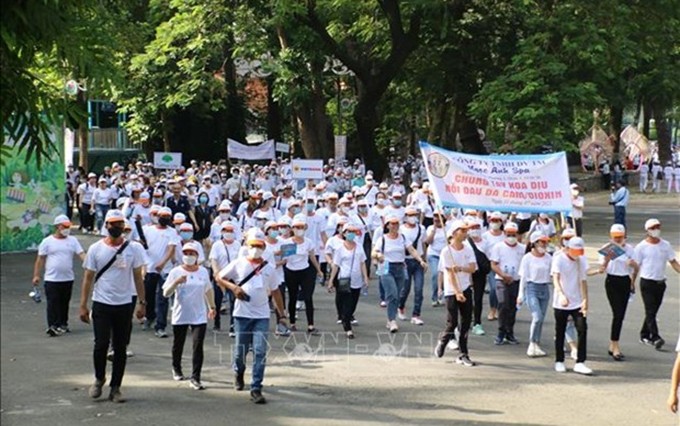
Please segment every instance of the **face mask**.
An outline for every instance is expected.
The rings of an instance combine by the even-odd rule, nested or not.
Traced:
[[[182,240],[190,240],[193,236],[193,232],[190,232],[186,231],[184,232],[180,232],[180,234],[179,234]]]
[[[234,234],[230,232],[223,232],[222,234],[222,238],[226,240],[233,240],[234,238]]]
[[[162,203],[162,198],[154,198],[153,201],[154,204],[157,205],[161,205]]]
[[[301,229],[298,229],[294,230],[294,235],[298,237],[303,237],[305,233],[305,230]]]
[[[408,216],[406,217],[406,221],[408,224],[412,224],[412,225],[416,223],[417,219],[415,216]]]
[[[277,230],[270,230],[268,233],[268,235],[272,238],[277,238],[279,235],[279,231]]]
[[[59,231],[60,234],[65,237],[69,236],[70,234],[71,229],[69,228],[64,228]]]
[[[158,216],[154,215],[152,215],[151,217],[150,215],[151,221],[154,224],[158,224],[159,220]]]
[[[356,238],[356,234],[351,232],[349,232],[345,234],[345,239],[348,241],[352,242]]]
[[[296,215],[300,213],[301,211],[302,210],[298,207],[293,207],[292,211],[294,215]]]
[[[394,205],[397,207],[401,206],[402,202],[401,200],[393,200]]]
[[[263,251],[263,249],[258,247],[249,247],[247,251],[247,256],[253,259],[257,259],[261,258]]]
[[[163,227],[169,226],[171,224],[172,220],[171,218],[167,217],[159,217],[158,222],[159,225]]]
[[[376,200],[376,201],[379,206],[385,206],[386,204],[386,200],[381,198],[379,199]]]
[[[490,224],[490,228],[493,230],[499,230],[501,226],[502,225],[498,222],[491,222]]]
[[[208,198],[204,197],[200,197],[202,198],[199,198],[199,203],[203,204],[207,204],[208,202]]]
[[[359,213],[362,214],[366,214],[368,210],[366,207],[359,207],[358,210]]]
[[[539,254],[544,254],[546,253],[546,249],[545,247],[537,246],[536,249]]]
[[[659,229],[654,229],[648,231],[649,236],[653,238],[659,238],[661,234],[661,230]]]
[[[579,195],[579,191],[577,190],[572,190],[571,192],[574,197],[578,196]]]
[[[513,236],[512,237],[508,236],[505,240],[510,245],[515,245],[517,242],[517,237]]]
[[[347,214],[348,214],[350,210],[349,207],[345,206],[341,206],[340,209],[342,213]]]
[[[197,261],[197,256],[193,255],[183,255],[182,258],[182,262],[187,265],[195,265]]]
[[[481,235],[481,229],[470,229],[468,232],[469,236],[473,238],[479,238]]]
[[[113,238],[119,238],[122,234],[124,229],[123,228],[114,226],[115,227],[112,227],[108,228],[109,235]]]
[[[229,219],[229,214],[227,213],[220,213],[219,216],[222,221],[225,221]]]

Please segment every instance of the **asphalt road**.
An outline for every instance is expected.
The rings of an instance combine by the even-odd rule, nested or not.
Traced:
[[[325,333],[311,339],[299,332],[288,338],[271,338],[264,392],[270,403],[262,407],[250,404],[247,392],[234,392],[230,365],[232,340],[225,334],[209,334],[206,341],[203,380],[208,389],[202,392],[191,390],[186,383],[171,380],[171,339],[158,339],[135,324],[131,347],[137,355],[129,360],[122,391],[129,401],[124,404],[89,400],[86,390],[92,382],[92,329],[76,320],[81,274],[78,270],[71,307],[72,333],[52,339],[44,334],[45,303],[36,304],[28,297],[34,254],[1,255],[1,348],[0,352],[1,394],[0,422],[4,425],[139,424],[149,425],[224,424],[313,425],[324,424],[521,425],[677,425],[679,420],[666,409],[670,370],[680,327],[680,282],[676,273],[668,267],[668,288],[659,316],[661,333],[669,343],[661,352],[637,342],[644,309],[638,295],[629,307],[620,344],[628,360],[618,363],[608,358],[607,349],[611,313],[605,295],[602,275],[589,280],[591,304],[588,320],[588,365],[596,372],[591,378],[570,373],[559,375],[553,371],[554,322],[550,308],[544,328],[544,347],[549,353],[547,358],[531,359],[525,355],[530,315],[525,307],[519,312],[516,330],[520,346],[493,346],[494,322],[483,321],[487,336],[470,336],[470,356],[479,366],[467,369],[454,363],[451,351],[441,360],[431,356],[438,334],[445,324],[445,310],[424,306],[422,327],[400,322],[401,332],[392,336],[384,330],[385,312],[378,306],[377,286],[373,283],[368,297],[362,297],[358,310],[357,339],[348,342],[335,322],[333,298],[318,287],[315,296],[317,326]],[[628,214],[632,242],[642,239],[642,222],[652,215],[663,221],[663,235],[678,249],[680,245],[679,197],[634,195]],[[587,194],[585,233],[589,261],[595,262],[595,249],[605,242],[613,214],[602,194]],[[190,368],[190,344],[185,349],[185,372]],[[85,246],[95,241],[92,237],[83,237]],[[245,378],[249,383],[250,363]],[[566,361],[570,371],[574,361]]]

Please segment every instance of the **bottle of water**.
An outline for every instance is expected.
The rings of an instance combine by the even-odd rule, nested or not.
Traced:
[[[366,285],[365,284],[362,288],[362,295],[364,296],[368,296],[368,286]]]
[[[29,293],[29,297],[31,297],[34,301],[36,303],[40,303],[41,301],[41,295],[40,288],[36,286],[35,286],[31,292]]]

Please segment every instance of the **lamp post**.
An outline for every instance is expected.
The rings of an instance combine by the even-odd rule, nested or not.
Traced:
[[[336,96],[338,124],[338,132],[341,136],[344,130],[343,127],[343,117],[342,110],[348,107],[351,101],[348,99],[341,99],[342,89],[342,77],[349,75],[353,75],[353,72],[345,65],[341,61],[337,59],[327,57],[324,71],[331,71],[336,77]]]

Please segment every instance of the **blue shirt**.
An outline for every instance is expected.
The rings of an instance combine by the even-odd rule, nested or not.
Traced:
[[[613,202],[615,206],[626,207],[628,203],[629,197],[629,192],[627,188],[622,186],[618,189],[611,196],[611,202]]]

